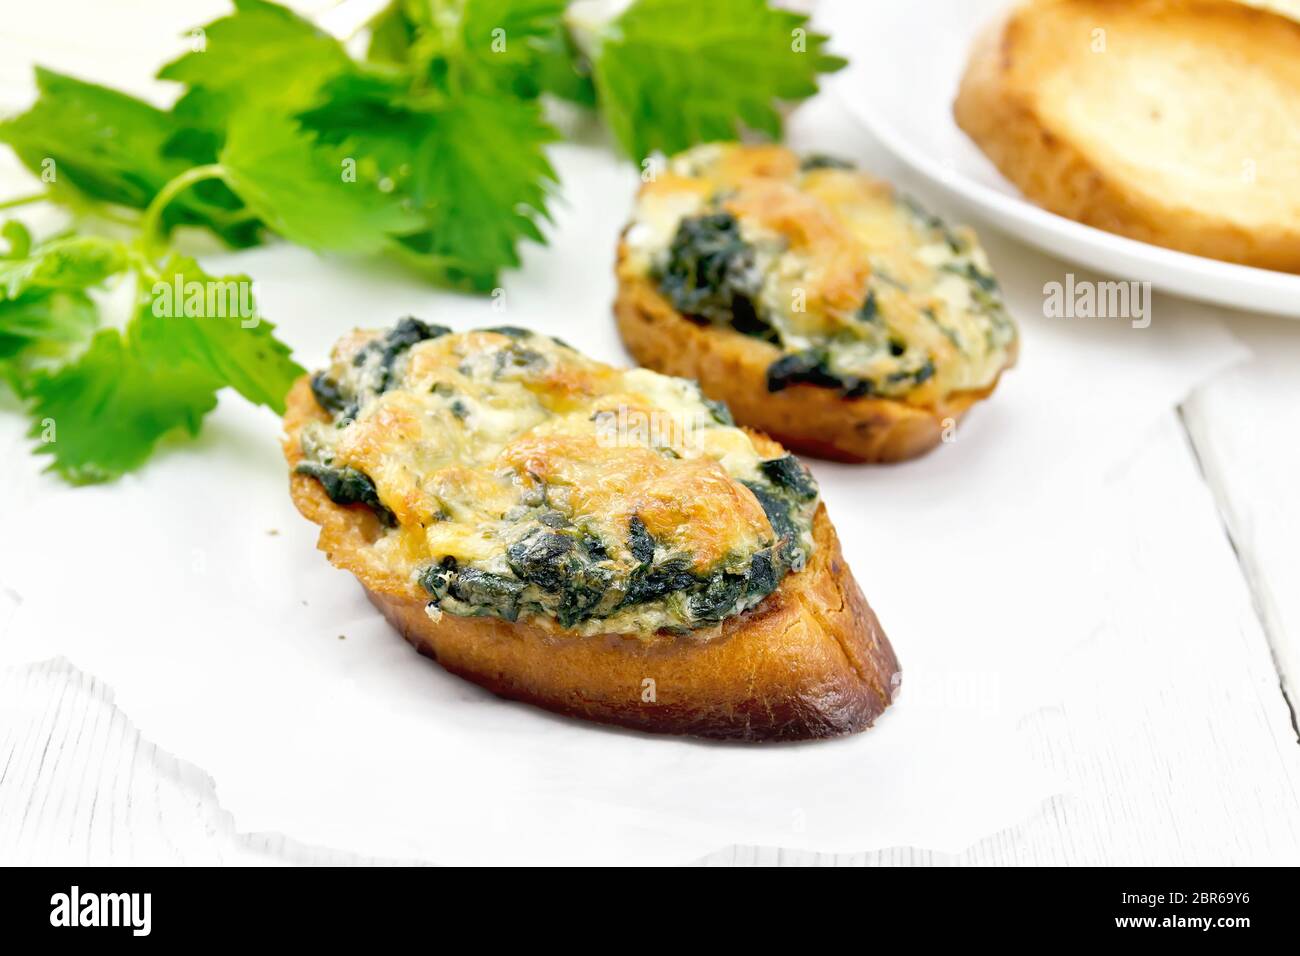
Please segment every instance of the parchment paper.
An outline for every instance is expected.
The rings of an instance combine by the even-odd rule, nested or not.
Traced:
[[[331,569],[288,500],[275,416],[225,394],[198,441],[171,441],[142,472],[108,486],[72,489],[39,472],[16,414],[0,415],[8,487],[0,498],[0,659],[11,662],[62,655],[112,686],[116,701],[149,739],[212,773],[220,800],[242,831],[279,831],[301,841],[376,855],[450,862],[676,862],[735,843],[849,852],[902,844],[954,852],[1035,812],[1061,785],[1030,757],[1016,722],[1053,696],[1048,674],[1103,618],[1110,542],[1098,539],[1088,522],[1090,491],[1142,445],[1145,434],[1192,386],[1245,354],[1215,315],[1199,307],[1157,298],[1151,328],[1135,329],[1123,320],[1045,319],[1042,286],[1072,269],[988,235],[985,241],[1023,331],[1022,362],[947,444],[918,462],[885,468],[812,463],[851,566],[890,635],[905,670],[902,699],[867,733],[832,742],[775,746],[713,744],[605,729],[496,699],[413,653],[368,604],[350,575]],[[353,326],[382,326],[409,312],[459,329],[507,322],[555,332],[599,359],[627,363],[611,320],[613,246],[636,187],[637,170],[599,145],[557,147],[554,156],[565,190],[549,246],[528,248],[525,269],[506,277],[501,305],[431,289],[388,265],[331,261],[285,246],[204,258],[211,272],[242,270],[258,279],[258,300],[305,366],[322,362],[334,338]],[[790,133],[796,145],[827,149],[885,168],[829,98],[820,98],[795,115]]]

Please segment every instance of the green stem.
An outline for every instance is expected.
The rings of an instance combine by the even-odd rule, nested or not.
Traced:
[[[225,179],[226,169],[217,163],[192,168],[174,178],[163,186],[146,208],[140,224],[142,246],[147,258],[153,262],[153,244],[160,230],[162,212],[177,196],[197,183],[211,179]]]
[[[152,282],[160,279],[160,273],[154,263],[143,250],[132,248],[129,255],[130,262],[135,271],[138,285],[141,277],[145,278]]]
[[[88,216],[97,217],[106,221],[137,229],[140,221],[140,212],[133,210],[124,212],[107,204],[96,203],[90,210],[83,213]]]
[[[22,196],[0,201],[0,210],[8,209],[43,201],[50,199],[49,192],[43,191],[38,193]]]

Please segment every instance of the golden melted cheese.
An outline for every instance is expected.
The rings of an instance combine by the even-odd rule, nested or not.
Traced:
[[[747,484],[764,488],[763,460],[750,437],[702,397],[696,384],[643,370],[619,370],[587,358],[551,338],[510,330],[440,334],[404,348],[383,363],[384,332],[353,333],[337,344],[325,379],[355,400],[350,414],[304,428],[302,446],[308,460],[335,469],[354,469],[370,479],[394,526],[374,544],[377,553],[412,577],[445,560],[494,574],[511,575],[508,549],[538,530],[539,515],[549,514],[601,542],[607,556],[600,565],[618,579],[637,565],[628,534],[636,518],[653,539],[656,555],[702,578],[721,570],[744,573],[757,553],[780,543],[764,508]],[[617,609],[577,630],[634,632],[690,625],[680,601],[666,600]],[[798,505],[795,550],[804,557],[811,551],[812,501]]]
[[[883,183],[855,170],[802,163],[797,155],[782,147],[709,144],[674,157],[666,171],[641,188],[634,217],[625,234],[626,254],[621,267],[631,275],[661,279],[668,266],[671,247],[683,220],[722,211],[736,218],[744,241],[752,247],[761,286],[754,305],[786,354],[816,349],[826,356],[827,367],[841,378],[869,382],[870,392],[928,405],[955,392],[989,387],[1010,360],[1017,333],[1003,306],[984,253],[972,231],[949,228]]]

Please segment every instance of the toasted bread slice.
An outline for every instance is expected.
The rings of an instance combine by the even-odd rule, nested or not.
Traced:
[[[975,47],[953,108],[957,123],[1028,198],[1058,214],[1124,236],[1207,257],[1280,271],[1300,271],[1300,23],[1273,12],[1223,0],[1041,0],[1021,6],[985,33]]]
[[[759,429],[799,452],[852,462],[889,462],[914,457],[938,445],[973,404],[992,393],[1002,372],[1016,361],[1017,336],[982,248],[969,229],[951,227],[887,184],[837,159],[799,156],[784,147],[705,144],[672,158],[666,170],[641,186],[633,216],[618,245],[618,295],[613,309],[625,344],[638,363],[660,372],[695,379],[709,397],[726,402],[740,423]]]
[[[549,621],[429,613],[430,596],[407,570],[385,559],[375,543],[390,532],[374,509],[361,504],[338,505],[319,480],[297,470],[304,459],[302,434],[312,424],[336,421],[319,405],[310,378],[304,376],[288,395],[283,449],[291,468],[290,491],[298,511],[321,527],[318,546],[334,565],[354,573],[375,605],[413,645],[451,671],[507,698],[528,702],[559,713],[648,731],[747,740],[818,738],[863,730],[884,710],[899,690],[900,670],[892,648],[847,567],[825,507],[819,504],[812,520],[813,551],[805,568],[788,573],[760,603],[700,633],[572,633]],[[761,435],[749,436],[763,456],[782,456],[781,446]]]
[[[530,625],[485,618],[455,618],[448,614],[436,625],[424,614],[424,597],[366,590],[371,600],[412,645],[450,671],[506,698],[527,702],[562,714],[652,732],[747,740],[800,739],[831,737],[867,729],[893,700],[902,679],[899,665],[879,623],[844,562],[836,535],[823,506],[815,520],[816,553],[808,568],[792,576],[757,607],[725,622],[719,636],[700,642],[688,636],[658,635],[648,641],[624,635],[561,637]]]
[[[982,389],[956,392],[926,405],[875,397],[848,398],[832,389],[810,384],[796,384],[774,393],[767,387],[767,370],[783,354],[773,345],[730,329],[698,325],[678,313],[645,277],[622,278],[613,311],[625,345],[638,363],[666,374],[697,380],[711,398],[727,403],[737,420],[768,434],[792,450],[822,458],[853,463],[882,463],[902,461],[923,455],[954,434],[956,426],[975,403],[993,393],[998,380]],[[1014,350],[1007,364],[1014,363]]]

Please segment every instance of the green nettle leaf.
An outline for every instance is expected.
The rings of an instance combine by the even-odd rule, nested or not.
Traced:
[[[817,92],[816,75],[837,70],[847,62],[824,51],[827,37],[806,31],[807,16],[769,7],[767,0],[639,0],[596,33],[590,51],[599,104],[616,138],[631,157],[642,158],[657,150],[670,154],[701,142],[734,139],[744,127],[779,137],[781,126],[776,101],[802,99]]]
[[[304,127],[316,133],[320,142],[341,147],[376,164],[425,219],[426,229],[403,238],[400,247],[408,260],[443,282],[487,291],[497,285],[500,269],[519,264],[517,245],[521,239],[543,240],[536,220],[547,217],[546,201],[556,177],[543,148],[557,137],[537,103],[494,95],[471,93],[425,106],[397,91],[390,78],[359,72],[340,78],[327,87],[325,104],[301,117]]]
[[[192,259],[175,255],[163,266],[153,287],[141,289],[139,310],[124,331],[101,329],[79,359],[53,372],[37,371],[25,384],[33,423],[29,435],[41,441],[36,453],[54,456],[50,467],[72,483],[109,481],[144,464],[163,435],[182,429],[196,435],[204,416],[216,406],[216,392],[229,385],[249,400],[283,414],[285,394],[303,370],[290,358],[289,350],[273,336],[274,326],[258,316],[248,276],[210,276]],[[6,315],[0,302],[0,322]]]
[[[533,99],[544,90],[551,92],[574,91],[580,87],[580,77],[571,67],[563,21],[567,0],[467,0],[463,7],[459,46],[449,51],[449,57],[460,60],[456,64],[473,84],[484,90],[498,90]],[[568,71],[560,70],[562,56]]]
[[[542,119],[541,108],[535,103],[467,94],[450,107],[431,116],[415,152],[410,186],[417,208],[427,211],[431,225],[426,247],[419,240],[411,246],[445,263],[453,279],[462,277],[478,290],[495,286],[500,268],[519,265],[517,242],[522,238],[544,241],[536,219],[547,216],[546,199],[556,176],[543,150],[557,135]]]
[[[128,253],[123,242],[94,236],[62,236],[34,245],[24,225],[13,220],[6,222],[0,232],[9,243],[9,252],[0,255],[0,366],[0,371],[18,394],[26,392],[26,360],[37,356],[54,357],[87,340],[98,321],[97,307],[85,292],[127,268]]]
[[[567,30],[558,29],[553,33],[536,41],[537,59],[528,71],[538,90],[589,108],[597,106],[596,89],[586,61],[582,58]]]
[[[466,51],[474,58],[487,61],[494,60],[521,63],[531,62],[534,55],[533,41],[552,35],[560,24],[569,0],[465,0],[461,22],[461,33]]]
[[[204,27],[202,49],[190,52],[159,69],[158,78],[183,83],[190,87],[173,109],[183,121],[218,130],[229,116],[248,103],[255,103],[258,110],[306,107],[325,79],[349,67],[350,60],[338,41],[288,9],[262,0],[235,0],[235,12]]]
[[[404,74],[359,67],[330,80],[322,90],[322,103],[294,118],[322,144],[348,147],[376,163],[387,177],[408,178],[417,141],[433,107],[420,101],[409,92],[410,80]]]
[[[0,140],[11,146],[26,166],[56,191],[71,188],[90,198],[143,209],[163,185],[186,168],[186,164],[164,156],[162,147],[177,129],[170,115],[128,95],[42,68],[36,68],[38,98],[29,111],[0,124]]]
[[[307,107],[324,80],[351,64],[339,42],[293,12],[263,0],[236,0],[234,13],[209,24],[202,31],[202,46],[162,67],[157,77],[189,85],[171,109],[176,129],[164,145],[164,153],[194,166],[216,163],[224,145],[227,125],[242,111],[258,112],[273,111],[284,117],[291,110]],[[242,204],[223,181],[206,181],[193,188],[195,194],[210,203],[237,210]],[[221,235],[230,245],[245,246],[258,242],[260,223],[251,215],[241,221],[229,223]]]
[[[286,393],[303,370],[290,356],[290,349],[273,336],[275,326],[259,316],[252,292],[252,279],[243,275],[212,277],[192,259],[175,255],[160,270],[160,279],[143,294],[135,331],[142,350],[159,360],[179,366],[189,364],[220,383],[235,388],[245,399],[283,414]]]
[[[203,417],[215,407],[217,379],[198,373],[189,364],[175,365],[145,349],[134,335],[107,328],[99,332],[79,359],[53,373],[38,373],[31,385],[33,423],[28,435],[39,442],[35,453],[53,456],[49,468],[74,484],[109,481],[144,464],[163,435],[181,428],[196,435]]]
[[[97,322],[97,311],[91,299],[81,290],[49,289],[28,292],[14,299],[0,301],[0,335],[37,342],[66,344],[80,342],[87,338]]]
[[[203,415],[215,405],[215,392],[228,384],[249,400],[283,413],[285,394],[302,369],[291,360],[288,348],[274,337],[274,326],[258,316],[248,276],[208,276],[194,260],[174,255],[162,268],[155,285],[140,290],[140,307],[124,333],[102,329],[78,359],[53,371],[31,369],[31,358],[56,358],[89,339],[98,321],[97,307],[85,292],[113,275],[140,266],[122,242],[95,236],[63,236],[35,245],[24,227],[11,221],[2,230],[11,247],[0,259],[0,371],[18,394],[31,400],[32,434],[45,442],[37,451],[55,456],[52,468],[74,483],[108,480],[143,463],[161,436],[181,426],[195,433]]]
[[[464,0],[435,7],[424,0],[395,0],[371,21],[371,36],[366,58],[372,63],[407,68],[441,86],[497,92],[532,99],[545,92],[589,106],[595,103],[594,87],[570,41],[563,17],[569,0]]]
[[[398,196],[382,192],[371,178],[360,173],[354,157],[338,157],[314,146],[309,136],[297,130],[290,119],[273,114],[248,111],[234,116],[219,160],[227,173],[227,183],[269,227],[289,240],[317,249],[356,253],[373,253],[385,247],[393,235],[411,232],[422,226],[421,217],[404,207]]]
[[[168,182],[191,167],[187,158],[172,154],[169,145],[183,128],[173,115],[125,94],[37,67],[38,98],[29,111],[0,124],[0,141],[8,144],[28,168],[58,197],[78,206],[88,200],[144,209]],[[248,245],[250,224],[242,221],[238,203],[220,182],[209,182],[177,199],[164,213],[163,224],[169,229],[182,224],[206,226],[233,245]]]
[[[98,319],[97,310],[91,299],[80,290],[45,289],[29,291],[13,299],[0,300],[0,360],[14,359],[21,355],[47,354],[84,341],[94,329]]]
[[[394,0],[369,22],[370,36],[366,52],[366,59],[373,63],[392,65],[400,65],[408,62],[412,45],[416,41],[417,29],[402,0]]]
[[[5,224],[5,232],[11,243],[9,255],[0,255],[0,295],[7,299],[15,299],[30,289],[72,289],[81,290],[97,285],[110,276],[124,270],[128,264],[126,246],[119,241],[97,236],[69,236],[57,237],[33,247],[22,225],[12,220]]]

